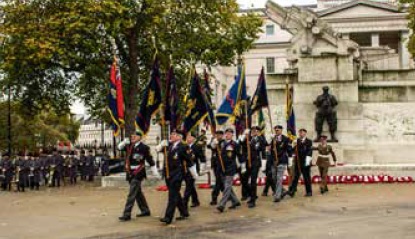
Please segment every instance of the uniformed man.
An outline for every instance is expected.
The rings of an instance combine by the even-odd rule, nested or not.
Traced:
[[[207,142],[208,140],[206,134],[206,130],[202,129],[201,132],[200,136],[198,137],[197,138],[197,145],[199,145],[202,150],[202,153],[205,158],[206,156],[206,152]],[[198,171],[199,173],[199,168]],[[203,168],[202,171],[204,170]]]
[[[310,173],[312,157],[312,141],[307,138],[307,131],[304,129],[299,129],[299,138],[293,142],[293,159],[294,162],[293,167],[293,179],[289,188],[289,190],[286,194],[292,196],[293,198],[297,190],[298,181],[301,175],[303,176],[304,183],[306,191],[305,197],[312,197],[312,192],[311,177]]]
[[[71,151],[67,161],[66,164],[68,171],[68,175],[70,184],[77,184],[78,165],[79,164],[75,151]]]
[[[246,172],[242,174],[241,182],[242,186],[242,196],[248,197],[249,199],[247,203],[249,208],[252,208],[256,206],[257,194],[257,184],[258,174],[262,164],[261,154],[264,150],[266,146],[266,140],[259,133],[262,128],[255,126],[251,128],[250,136],[248,139],[245,137],[249,136],[249,131],[245,131],[244,135],[240,139],[239,144],[241,145],[245,159],[241,166],[242,172],[246,167]],[[248,150],[247,139],[249,142],[249,148]],[[247,151],[250,150],[250,152]]]
[[[25,192],[26,185],[28,180],[28,158],[23,151],[18,153],[18,158],[15,160],[14,164],[16,179],[15,181],[17,185],[17,190],[20,192]]]
[[[43,181],[43,185],[47,185],[48,183],[48,160],[48,153],[47,149],[42,149],[39,151],[40,153],[39,159],[40,163],[40,168],[41,178]]]
[[[35,190],[33,189],[39,190],[41,175],[41,169],[40,171],[41,165],[39,159],[39,153],[34,153],[33,155],[29,155],[31,156],[28,162],[29,170],[29,185],[31,190]]]
[[[56,187],[54,186],[60,187],[60,185],[62,177],[64,161],[63,157],[59,153],[57,149],[55,147],[51,156],[49,159],[48,165],[49,169],[49,177],[52,177],[51,183],[50,187]]]
[[[328,192],[327,181],[327,177],[329,168],[331,164],[330,161],[330,155],[331,155],[335,165],[337,165],[337,159],[335,154],[332,148],[332,146],[327,144],[327,136],[325,135],[321,135],[320,137],[320,141],[319,145],[315,148],[318,152],[318,157],[316,163],[318,167],[321,178],[320,189],[321,194],[327,193]]]
[[[8,152],[3,154],[2,160],[0,164],[0,176],[1,174],[3,179],[2,182],[2,190],[4,191],[9,190],[7,191],[11,191],[11,184],[13,176],[13,163],[11,159],[10,160],[10,155]]]
[[[101,160],[101,175],[104,176],[108,176],[110,172],[109,167],[110,156],[109,155],[107,151],[108,150],[104,150]]]
[[[150,148],[145,143],[141,142],[142,136],[142,132],[136,132],[135,134],[131,135],[129,139],[127,138],[118,145],[118,150],[127,152],[126,159],[126,172],[128,176],[130,187],[129,194],[128,194],[123,214],[119,219],[121,221],[127,221],[131,220],[131,211],[136,201],[141,213],[136,216],[138,217],[143,217],[151,215],[150,210],[145,197],[142,190],[142,181],[146,178],[145,161],[151,166],[152,173],[159,178],[159,174],[152,156],[150,152]]]
[[[86,164],[87,158],[85,155],[85,150],[83,149],[82,148],[81,153],[79,160],[79,168],[81,176],[81,181],[85,181],[87,176]]]
[[[166,223],[166,226],[172,222],[175,212],[175,210],[177,207],[180,213],[180,217],[177,217],[176,220],[183,220],[189,217],[188,211],[182,199],[180,192],[182,182],[184,176],[187,172],[188,169],[196,179],[197,176],[196,167],[193,165],[187,152],[187,146],[181,142],[184,136],[182,132],[177,130],[173,130],[170,135],[170,144],[168,147],[168,152],[167,159],[164,163],[164,170],[163,170],[167,186],[169,190],[168,203],[164,218],[160,219],[161,222]],[[168,146],[165,142],[162,146]]]
[[[274,202],[278,202],[281,200],[283,191],[283,178],[285,170],[286,170],[290,160],[292,161],[292,143],[290,139],[286,136],[282,134],[283,127],[280,124],[274,127],[275,134],[273,137],[268,149],[269,149],[269,153],[270,157],[268,159],[269,163],[271,166],[272,176],[274,179],[275,185]]]
[[[240,150],[239,150],[237,142],[236,143],[233,139],[234,130],[229,128],[225,130],[225,140],[221,143],[220,147],[221,151],[221,158],[223,161],[224,170],[220,171],[220,176],[222,177],[222,181],[224,185],[223,195],[217,208],[218,212],[223,212],[228,201],[231,201],[232,205],[229,209],[235,209],[241,205],[241,204],[233,190],[232,185],[233,187],[233,176],[237,173],[237,169],[236,160],[241,160],[241,155],[239,154]]]
[[[213,205],[217,205],[217,199],[219,195],[220,192],[223,192],[224,186],[222,179],[222,173],[224,170],[220,152],[221,152],[221,150],[220,146],[222,143],[224,139],[223,138],[223,134],[224,134],[222,130],[217,130],[215,134],[210,143],[207,147],[212,150],[211,155],[211,168],[215,176],[215,184],[212,191],[211,196],[211,200],[210,205],[215,206]]]
[[[85,167],[87,178],[88,176],[88,181],[92,182],[94,181],[95,171],[95,156],[93,155],[93,151],[92,149],[88,151],[88,154],[86,158]]]
[[[193,165],[196,165],[196,169],[200,168],[205,169],[206,160],[202,150],[201,146],[195,143],[196,139],[196,135],[193,133],[189,133],[186,137],[186,142],[188,146],[188,153]],[[200,201],[199,201],[194,178],[188,169],[187,172],[184,176],[184,180],[186,184],[183,200],[186,207],[188,206],[189,200],[191,197],[192,203],[191,207],[196,207],[200,206]],[[201,167],[197,167],[197,165],[202,165]],[[198,175],[200,172],[198,170]]]

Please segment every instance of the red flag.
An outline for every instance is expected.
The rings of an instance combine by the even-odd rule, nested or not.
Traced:
[[[111,82],[115,85],[116,89],[116,94],[117,98],[116,99],[117,111],[118,121],[121,127],[124,125],[124,100],[122,86],[122,80],[120,70],[117,66],[117,62],[114,58],[114,62],[111,68]]]

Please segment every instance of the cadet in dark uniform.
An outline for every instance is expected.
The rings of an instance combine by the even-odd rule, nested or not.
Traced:
[[[288,165],[289,159],[290,157],[292,161],[292,143],[290,139],[286,136],[282,134],[283,127],[279,125],[274,127],[275,135],[272,140],[269,146],[269,152],[270,158],[269,156],[267,163],[271,164],[272,172],[272,176],[274,179],[275,185],[274,202],[278,202],[281,200],[283,191],[283,177],[284,173]]]
[[[67,161],[66,164],[66,165],[68,169],[68,175],[70,184],[77,184],[78,165],[79,163],[77,158],[75,154],[75,151],[71,151]]]
[[[306,190],[306,196],[308,197],[312,196],[312,192],[311,177],[310,173],[312,156],[312,141],[306,137],[308,132],[304,129],[299,129],[299,138],[293,142],[293,154],[294,160],[293,171],[294,171],[293,175],[293,179],[290,187],[288,192],[286,193],[293,198],[297,190],[298,181],[301,175],[303,175],[304,183]]]
[[[34,153],[32,157],[30,159],[28,163],[29,169],[29,185],[31,190],[35,190],[33,189],[39,190],[41,175],[41,169],[40,171],[41,165],[39,159],[39,155],[38,153]]]
[[[328,192],[327,182],[327,178],[328,172],[330,165],[330,156],[331,156],[336,166],[337,164],[337,159],[335,154],[332,148],[332,146],[327,144],[327,136],[323,135],[321,135],[319,145],[315,148],[314,149],[318,151],[318,157],[316,163],[318,167],[321,179],[320,188],[321,195],[327,192]]]
[[[81,174],[81,181],[85,181],[86,179],[87,171],[85,166],[86,162],[85,150],[81,150],[81,156],[79,158],[79,170]]]
[[[48,153],[46,149],[41,149],[40,152],[39,160],[40,164],[40,170],[41,180],[43,180],[43,185],[47,185],[48,181],[48,176],[47,178],[48,172],[47,173],[48,163]]]
[[[10,154],[8,153],[4,153],[0,165],[0,171],[1,169],[0,175],[2,175],[2,190],[4,191],[9,190],[7,191],[11,191],[11,184],[13,177],[13,163],[11,159],[10,158]]]
[[[196,178],[197,173],[195,165],[192,165],[192,163],[187,152],[187,146],[181,142],[183,137],[183,133],[177,130],[173,130],[170,135],[170,144],[168,150],[167,160],[165,160],[164,165],[164,175],[166,180],[166,184],[169,190],[168,203],[164,218],[159,220],[169,225],[172,221],[177,207],[180,213],[180,217],[177,217],[176,220],[183,220],[190,216],[189,215],[187,208],[184,203],[181,196],[180,191],[183,178],[189,167]],[[166,143],[162,146],[166,147]]]
[[[53,153],[49,159],[48,165],[50,174],[49,177],[52,177],[52,182],[50,186],[53,187],[58,186],[56,187],[60,187],[60,185],[62,177],[64,160],[62,156],[59,153],[57,149],[53,149]]]
[[[197,144],[195,144],[196,137],[193,133],[189,133],[186,138],[186,142],[188,146],[188,153],[193,165],[196,165],[196,170],[201,168],[197,166],[198,165],[207,163],[205,158],[201,147]],[[194,176],[191,173],[189,169],[188,169],[186,175],[185,173],[184,178],[186,185],[183,200],[186,207],[188,206],[188,203],[191,196],[192,202],[191,208],[192,207],[196,207],[200,206],[200,203],[196,189]],[[199,170],[198,173],[199,175]]]
[[[202,129],[201,131],[201,135],[198,137],[197,138],[196,143],[197,141],[197,145],[199,145],[202,150],[202,153],[205,158],[206,158],[206,154],[207,140],[208,140],[206,134],[206,130]],[[206,169],[202,167],[203,168],[197,168],[199,174],[200,170],[203,171]],[[200,165],[203,166],[203,164]]]
[[[211,157],[211,168],[214,173],[215,177],[215,184],[212,191],[211,198],[212,198],[210,204],[211,206],[217,205],[217,199],[219,195],[219,193],[223,191],[224,187],[223,181],[222,180],[222,176],[221,176],[224,171],[224,168],[222,168],[222,161],[220,153],[221,151],[220,145],[222,144],[223,140],[223,131],[220,130],[215,132],[215,135],[211,142],[207,147],[212,150]]]
[[[20,192],[25,192],[26,185],[28,180],[28,173],[29,169],[28,166],[28,162],[27,160],[24,152],[20,152],[18,155],[18,157],[14,164],[16,178],[17,190]]]
[[[230,209],[234,209],[242,205],[241,204],[233,190],[232,185],[233,187],[233,178],[237,171],[237,167],[236,163],[237,157],[240,158],[241,156],[239,153],[238,145],[233,139],[233,133],[234,133],[233,129],[227,129],[225,132],[225,140],[221,143],[220,147],[221,151],[221,157],[223,161],[224,167],[224,171],[221,171],[222,182],[224,183],[223,197],[222,198],[217,209],[219,212],[223,212],[228,201],[232,202]]]
[[[273,171],[272,167],[274,167],[274,164],[271,158],[271,155],[269,150],[266,151],[267,156],[266,167],[265,172],[266,180],[264,188],[262,194],[262,196],[268,196],[268,192],[270,187],[273,193],[272,195],[276,194],[275,193],[276,187],[276,181],[274,177],[273,176],[272,171]],[[271,146],[267,146],[267,148],[269,147]]]
[[[241,182],[242,186],[243,196],[249,196],[248,207],[252,208],[256,206],[257,194],[257,180],[259,171],[261,167],[261,154],[265,149],[266,145],[266,141],[263,136],[259,136],[260,127],[255,126],[251,128],[251,137],[248,139],[249,141],[250,152],[248,152],[247,142],[246,139],[246,135],[249,131],[245,132],[245,135],[241,137],[239,143],[242,148],[244,157],[244,161],[241,165],[242,178]],[[243,172],[246,167],[246,171],[244,174]],[[251,158],[248,158],[250,154]]]
[[[130,139],[126,139],[118,145],[118,149],[127,151],[126,162],[126,172],[127,172],[130,185],[130,188],[123,214],[123,216],[119,217],[119,221],[129,221],[131,218],[131,212],[135,202],[136,202],[142,214],[137,214],[137,218],[138,217],[150,216],[150,210],[145,197],[142,190],[142,181],[146,178],[145,161],[149,164],[154,175],[159,176],[155,163],[151,154],[149,146],[148,146],[141,141],[142,134],[139,132],[134,133],[136,134],[130,136]]]
[[[105,150],[104,150],[101,160],[101,175],[104,176],[109,176],[110,170],[109,171],[109,166],[110,156],[109,156],[107,151]]]
[[[86,158],[85,166],[86,174],[88,177],[88,181],[92,182],[94,181],[95,171],[95,157],[93,155],[93,150],[89,150],[88,152],[88,156]]]

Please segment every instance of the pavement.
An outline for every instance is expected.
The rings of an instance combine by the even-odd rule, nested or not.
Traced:
[[[260,197],[256,208],[250,210],[244,205],[238,209],[219,214],[214,207],[209,206],[210,190],[198,190],[202,204],[199,208],[190,209],[191,216],[188,220],[176,222],[169,226],[161,224],[158,219],[164,214],[168,192],[157,192],[154,185],[144,188],[153,216],[145,218],[134,218],[128,222],[119,222],[118,218],[122,211],[129,188],[102,188],[87,183],[75,186],[68,186],[57,189],[44,188],[40,191],[29,191],[25,193],[9,192],[0,192],[0,238],[105,238],[137,238],[141,239],[206,238],[240,239],[251,238],[298,238],[302,239],[347,238],[383,239],[396,238],[415,238],[415,184],[331,185],[329,194],[319,195],[317,185],[313,185],[314,196],[310,198],[303,197],[304,187],[300,187],[296,197],[286,199],[280,203],[273,203],[271,197]],[[235,187],[238,195],[240,195],[240,187]],[[257,192],[262,193],[262,186]],[[134,214],[138,208],[134,207]]]

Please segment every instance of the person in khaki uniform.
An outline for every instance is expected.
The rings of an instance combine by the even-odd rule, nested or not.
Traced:
[[[319,145],[314,149],[318,151],[318,155],[317,159],[316,164],[318,167],[321,178],[320,189],[321,194],[328,192],[327,181],[328,170],[331,164],[330,161],[330,155],[331,155],[336,166],[337,162],[336,156],[332,148],[332,146],[327,144],[327,136],[323,135],[320,136],[320,141]]]

